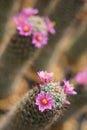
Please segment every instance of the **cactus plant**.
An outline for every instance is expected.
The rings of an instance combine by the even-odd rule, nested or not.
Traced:
[[[17,16],[14,16],[14,22],[15,22],[17,26],[17,30],[15,34],[14,34],[5,50],[1,57],[0,62],[0,96],[1,98],[10,94],[12,89],[12,85],[20,72],[23,66],[26,62],[32,58],[33,60],[33,56],[36,55],[37,48],[41,48],[43,44],[44,45],[47,44],[48,38],[48,30],[46,22],[44,18],[40,16],[34,15],[38,13],[38,10],[36,9],[30,9],[24,8],[21,13]],[[34,46],[35,44],[35,48]]]
[[[70,88],[70,84],[67,84],[67,82],[64,82],[63,86],[60,85],[60,82],[54,82],[50,79],[53,78],[48,76],[50,76],[49,74],[51,73],[47,73],[45,70],[45,73],[43,72],[40,73],[39,77],[44,79],[42,83],[37,87],[36,87],[27,93],[22,100],[11,113],[7,118],[6,122],[1,126],[0,130],[11,130],[9,129],[18,130],[39,130],[44,128],[53,121],[58,119],[60,116],[63,110],[65,104],[69,104],[69,101],[67,101],[67,95],[72,93],[73,94],[77,93],[74,91],[76,90]],[[66,87],[68,92],[72,91],[71,93],[67,93],[65,90],[65,86]]]

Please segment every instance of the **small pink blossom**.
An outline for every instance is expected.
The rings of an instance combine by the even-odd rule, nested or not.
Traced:
[[[36,98],[36,103],[35,104],[39,106],[39,110],[42,112],[47,109],[50,109],[51,111],[52,107],[54,107],[55,106],[52,98],[51,97],[50,93],[48,93],[45,95],[44,96],[44,92],[39,92],[41,93],[37,95],[39,96]]]
[[[52,34],[55,34],[56,32],[53,24],[48,17],[45,17],[45,19],[48,31]]]
[[[24,16],[25,15],[19,14],[18,16],[14,16],[13,18],[16,25],[23,25],[25,23],[26,19]]]
[[[26,23],[22,25],[17,27],[18,31],[19,29],[19,34],[23,36],[30,36],[32,32],[33,27],[30,23]]]
[[[26,17],[30,16],[37,14],[39,12],[38,9],[28,8],[23,8],[22,13],[26,16],[28,16]]]
[[[41,71],[36,73],[38,74],[38,75],[42,83],[43,82],[44,84],[44,82],[48,83],[46,82],[50,82],[53,76],[53,73],[47,73],[47,71]]]
[[[43,45],[46,45],[47,43],[48,38],[45,34],[41,32],[40,34],[40,32],[36,32],[35,34],[34,32],[32,43],[33,45],[34,43],[35,47],[39,48]]]
[[[69,81],[64,80],[64,84],[63,89],[64,87],[64,92],[67,94],[71,94],[76,95],[78,93],[74,90],[74,86],[73,88],[72,84],[69,83]]]
[[[83,71],[85,72],[79,73],[77,74],[75,78],[78,83],[82,85],[86,85],[87,83],[87,70]]]

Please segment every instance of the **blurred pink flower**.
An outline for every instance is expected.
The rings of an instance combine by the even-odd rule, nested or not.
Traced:
[[[23,36],[27,36],[31,35],[33,27],[30,23],[26,23],[22,25],[20,25],[16,28],[19,30],[19,34]]]
[[[87,83],[87,68],[85,71],[77,74],[75,78],[77,82],[78,83],[82,85],[86,85]]]
[[[37,95],[39,96],[36,98],[36,103],[35,104],[39,106],[39,110],[42,112],[46,109],[50,109],[51,111],[52,107],[54,107],[55,106],[50,94],[51,93],[46,93],[48,94],[44,95],[44,92],[39,92],[41,93]]]
[[[53,73],[47,73],[47,71],[41,71],[36,73],[38,74],[38,75],[42,83],[43,81],[43,83],[46,82],[50,82],[53,76]]]
[[[64,84],[63,89],[64,87],[64,92],[67,94],[71,94],[76,95],[78,93],[74,90],[74,86],[73,88],[72,84],[69,83],[69,81],[64,80]]]
[[[18,16],[14,16],[13,18],[16,25],[23,25],[25,23],[26,19],[24,16],[25,15],[19,14]]]
[[[26,16],[28,16],[26,17],[30,16],[37,14],[39,12],[38,9],[28,8],[23,8],[22,13]]]
[[[53,22],[52,23],[48,17],[45,17],[45,19],[48,31],[52,34],[55,34],[56,32],[54,27]]]
[[[47,44],[48,37],[43,33],[42,32],[40,33],[41,32],[36,32],[35,34],[34,32],[32,43],[33,45],[34,43],[35,47],[39,48],[43,45]]]

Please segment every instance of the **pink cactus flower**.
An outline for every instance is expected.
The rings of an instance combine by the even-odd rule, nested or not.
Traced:
[[[28,16],[26,17],[30,16],[37,14],[39,12],[38,9],[28,8],[23,8],[22,13],[26,16]]]
[[[81,73],[78,73],[75,78],[78,84],[79,83],[81,85],[86,85],[87,83],[87,70]]]
[[[39,92],[41,93],[37,95],[39,96],[36,98],[36,103],[35,104],[39,106],[39,110],[42,112],[47,109],[51,109],[50,110],[55,106],[52,98],[51,97],[50,93],[48,93],[45,95],[44,96],[44,92]]]
[[[51,20],[47,17],[45,17],[45,19],[48,31],[52,34],[55,34],[56,32],[54,27],[54,23],[50,21]]]
[[[38,75],[41,81],[41,82],[45,83],[46,81],[46,83],[50,82],[53,76],[53,73],[47,73],[47,71],[41,71],[36,73],[38,74]]]
[[[41,48],[42,45],[46,45],[47,43],[48,38],[45,34],[41,32],[40,34],[40,32],[36,32],[35,34],[34,32],[32,43],[33,44],[36,46],[34,47]]]
[[[13,18],[16,25],[23,25],[25,23],[26,19],[24,16],[25,15],[19,14],[18,16],[14,16]]]
[[[32,32],[33,26],[29,23],[25,23],[25,24],[18,26],[17,29],[19,30],[19,34],[23,36],[30,36]]]
[[[73,85],[69,83],[69,81],[64,80],[64,84],[63,89],[64,87],[64,92],[67,94],[71,94],[76,95],[77,93],[74,89]]]

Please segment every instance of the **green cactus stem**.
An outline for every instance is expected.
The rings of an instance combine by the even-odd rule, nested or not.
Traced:
[[[55,105],[55,107],[51,109],[47,109],[43,112],[41,112],[36,104],[35,105],[36,99],[37,97],[40,92],[39,91],[38,87],[36,87],[32,90],[28,92],[22,100],[11,113],[12,114],[9,114],[6,120],[1,127],[0,130],[12,130],[10,129],[15,130],[39,130],[43,129],[55,120],[58,120],[63,110],[64,104],[67,99],[67,95],[65,94],[63,89],[62,86],[59,85],[59,83],[55,83],[51,82],[49,83],[45,83],[47,84],[42,85],[41,90],[42,91],[45,93],[50,92],[51,95],[54,101]]]
[[[32,36],[27,36],[29,37],[19,35],[17,31],[14,36],[13,36],[4,52],[1,57],[0,62],[0,98],[5,97],[3,96],[8,96],[11,92],[13,88],[14,87],[12,87],[15,80],[20,73],[23,66],[26,62],[27,61],[33,59],[33,56],[35,56],[38,49],[32,44]],[[33,24],[33,30],[32,35],[35,31],[36,32],[40,31],[39,32],[43,31],[46,35],[47,34],[47,30],[45,21],[44,20],[44,19],[39,16],[32,16],[28,18],[28,22]],[[39,25],[38,23],[39,21]]]
[[[19,35],[17,32],[12,38],[10,41],[10,43],[7,47],[0,60],[0,96],[1,98],[10,94],[12,87],[13,82],[16,77],[19,73],[25,63],[28,59],[32,57],[36,50],[36,49],[31,43],[31,39],[29,37],[19,36]]]

